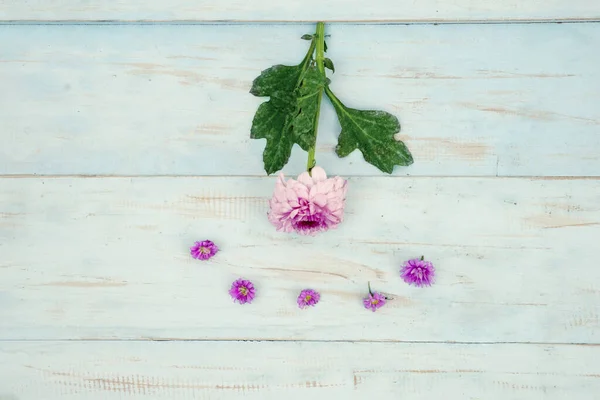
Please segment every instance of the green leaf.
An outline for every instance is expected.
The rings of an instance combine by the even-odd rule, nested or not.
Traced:
[[[293,126],[293,133],[295,141],[303,150],[308,151],[314,144],[316,135],[315,128],[315,121],[320,105],[319,99],[325,84],[325,80],[322,74],[318,71],[316,67],[312,67],[307,70],[302,83],[298,91],[298,96],[296,100],[297,111],[295,115]]]
[[[327,52],[327,44],[324,40],[324,52]]]
[[[325,58],[324,61],[324,67],[330,69],[334,74],[335,70],[334,65],[331,59],[327,58]]]
[[[305,34],[301,36],[301,39],[306,40],[311,40],[313,39],[313,35],[309,34]]]
[[[291,140],[291,135],[286,133],[286,127],[287,123],[286,114],[280,112],[271,101],[261,103],[254,117],[251,132],[251,138],[256,139],[267,138],[267,144],[263,153],[263,157],[264,167],[267,173],[270,174],[282,168],[290,157],[293,144]]]
[[[261,72],[261,73],[253,82],[250,93],[257,97],[271,96],[273,92],[278,91],[293,91],[300,77],[302,70],[301,65],[295,66],[276,65]]]
[[[254,117],[251,130],[251,139],[268,139],[263,155],[265,171],[270,174],[283,168],[290,156],[293,145],[297,144],[306,151],[314,145],[316,135],[315,128],[316,117],[320,104],[320,99],[326,80],[314,65],[310,65],[310,59],[305,59],[299,66],[289,66],[277,65],[265,70],[254,81],[250,92],[256,96],[270,96],[270,100],[260,105]]]
[[[382,171],[391,174],[395,165],[407,166],[413,163],[412,155],[404,143],[395,139],[393,135],[400,131],[400,124],[396,117],[384,111],[366,110],[358,110],[346,107],[327,87],[326,92],[334,106],[342,129],[338,139],[338,144],[335,151],[339,157],[345,157],[357,149],[361,151],[365,160]]]

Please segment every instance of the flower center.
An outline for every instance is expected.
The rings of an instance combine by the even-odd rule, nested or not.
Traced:
[[[300,220],[295,221],[295,228],[300,230],[304,230],[311,231],[321,228],[325,223],[325,216],[319,213],[317,213],[310,215],[303,215]]]
[[[305,298],[305,302],[309,302],[311,300],[312,296],[310,295],[306,295]]]
[[[301,228],[313,228],[318,226],[321,224],[317,221],[302,221],[298,222],[298,227]]]
[[[246,296],[248,293],[248,289],[245,287],[243,286],[238,289],[238,290],[241,295]]]
[[[371,302],[373,305],[377,305],[379,302],[379,300],[378,299],[375,299],[371,300]]]
[[[200,253],[204,254],[208,254],[210,253],[210,249],[207,247],[203,246],[199,248],[200,252]]]

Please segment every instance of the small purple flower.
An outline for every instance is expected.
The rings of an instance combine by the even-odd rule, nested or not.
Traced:
[[[253,283],[247,280],[242,279],[238,279],[232,283],[231,290],[230,288],[229,293],[233,299],[241,304],[250,303],[255,298],[256,292]]]
[[[432,263],[428,261],[424,261],[424,256],[419,259],[412,259],[405,262],[400,272],[402,278],[407,284],[419,287],[430,286],[434,281],[435,269]]]
[[[213,257],[219,250],[217,246],[213,242],[209,240],[202,241],[197,241],[190,249],[190,253],[193,258],[201,260],[207,260]]]
[[[371,292],[370,282],[369,284],[369,295],[363,299],[363,304],[366,309],[370,309],[374,312],[379,308],[383,307],[387,303],[388,298],[382,294],[378,292]]]
[[[315,305],[319,302],[320,298],[320,294],[314,290],[310,289],[305,289],[300,292],[297,301],[299,308],[304,308]]]

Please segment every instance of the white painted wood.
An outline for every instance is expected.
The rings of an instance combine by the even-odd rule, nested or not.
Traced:
[[[77,399],[101,400],[124,399],[307,399],[363,399],[367,398],[424,400],[437,398],[503,400],[509,399],[582,400],[595,400],[600,390],[600,348],[596,346],[413,344],[369,343],[226,342],[0,342],[0,374],[3,380],[0,396],[2,400]]]
[[[261,159],[264,141],[248,139],[252,116],[261,100],[248,93],[252,80],[264,69],[276,63],[297,63],[303,56],[307,43],[298,37],[314,28],[310,25],[250,25],[43,26],[0,26],[0,75],[3,87],[0,93],[0,174],[234,175],[264,175]],[[598,175],[600,168],[600,107],[600,56],[596,46],[600,41],[600,24],[570,24],[398,26],[328,25],[330,55],[338,71],[332,77],[334,91],[351,106],[385,109],[399,116],[404,129],[401,135],[415,154],[416,163],[407,169],[397,169],[396,174],[474,176]],[[379,171],[364,162],[358,151],[346,159],[338,159],[333,150],[339,129],[331,107],[325,100],[317,154],[319,163],[331,171],[346,175],[380,175]],[[297,173],[305,166],[306,154],[296,147],[287,171]],[[115,9],[131,3],[131,10],[141,9],[132,2],[118,2]],[[179,13],[187,8],[169,7]],[[351,13],[357,7],[343,7]],[[253,8],[256,2],[243,2]]]
[[[276,233],[265,216],[275,178],[5,178],[0,180],[0,339],[142,339],[147,338],[417,341],[599,343],[600,278],[598,240],[600,236],[600,179],[535,180],[508,178],[358,178],[350,179],[346,220],[339,229],[313,238]],[[438,283],[430,289],[411,288],[400,280],[398,270],[404,260],[424,255],[438,267]],[[254,304],[242,306],[232,303],[227,293],[231,281],[242,276],[254,281],[259,292]],[[191,259],[188,250],[193,241],[211,238],[223,249],[215,259],[205,263]],[[367,292],[367,282],[395,299],[375,314],[362,308],[361,299]],[[309,287],[322,291],[322,302],[314,309],[298,310],[295,300],[300,290]]]
[[[421,0],[417,2],[410,0],[375,0],[367,2],[353,0],[289,0],[276,4],[266,0],[222,0],[217,2],[208,0],[114,0],[107,2],[90,2],[86,0],[3,0],[0,15],[0,20],[68,20],[91,21],[101,20],[196,21],[308,21],[322,20],[343,21],[463,21],[549,20],[600,19],[600,6],[596,0],[544,0]]]

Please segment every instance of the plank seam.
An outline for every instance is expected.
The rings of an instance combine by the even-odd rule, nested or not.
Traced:
[[[518,345],[561,346],[600,346],[600,342],[531,342],[509,341],[419,341],[387,340],[320,340],[316,339],[312,340],[308,339],[266,339],[262,338],[252,339],[228,338],[220,339],[197,339],[175,338],[151,338],[129,339],[102,339],[85,338],[83,339],[0,339],[0,343],[21,342],[141,342],[204,342],[208,343],[231,342],[253,342],[276,343],[351,343],[381,343],[400,344],[463,345]]]
[[[205,21],[187,20],[78,20],[0,20],[0,25],[210,25],[294,25],[313,24],[318,21],[303,20],[299,21],[273,20],[211,20]],[[417,21],[411,20],[324,20],[326,24],[347,25],[493,25],[546,24],[565,24],[600,23],[600,16],[591,18],[555,19],[525,19],[521,20],[517,19],[505,20],[501,19],[491,20],[421,20]]]
[[[212,179],[219,179],[230,178],[234,179],[245,178],[251,178],[274,179],[278,176],[274,174],[269,176],[263,175],[116,175],[76,174],[54,175],[22,174],[0,174],[0,179],[62,179],[66,178],[73,179],[96,179],[100,178],[107,179],[147,179],[176,178],[187,179],[191,178]],[[345,178],[352,179],[376,178],[393,179],[401,178],[408,179],[503,179],[520,179],[543,180],[600,180],[600,176],[555,176],[503,175],[397,175],[393,176],[385,175],[339,175]]]

